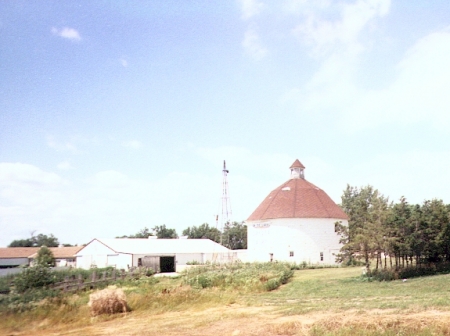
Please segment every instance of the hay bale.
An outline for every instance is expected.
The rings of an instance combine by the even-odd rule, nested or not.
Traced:
[[[108,287],[108,288],[98,291],[94,293],[90,294],[90,299],[88,305],[90,308],[92,316],[97,316],[102,314],[106,314],[125,313],[129,310],[126,299],[126,296],[122,289],[113,287]]]

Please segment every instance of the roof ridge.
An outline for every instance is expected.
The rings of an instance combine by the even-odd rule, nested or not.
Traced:
[[[318,191],[317,188],[314,192],[320,203],[323,209],[326,213],[329,218],[331,215],[329,211],[328,212],[328,207],[325,206],[322,200],[322,198],[317,195]]]

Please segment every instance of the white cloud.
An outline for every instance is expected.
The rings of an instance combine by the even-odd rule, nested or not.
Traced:
[[[450,126],[450,96],[446,90],[450,85],[450,61],[447,56],[450,52],[450,28],[432,33],[419,40],[408,50],[403,58],[392,71],[391,81],[381,88],[371,89],[366,85],[361,85],[361,57],[367,52],[371,39],[369,28],[375,24],[377,19],[384,16],[389,12],[390,2],[382,0],[360,0],[350,4],[342,4],[337,7],[330,4],[324,11],[337,10],[337,18],[333,20],[325,20],[323,11],[309,11],[306,21],[295,29],[295,34],[310,47],[314,56],[319,56],[320,63],[318,69],[307,83],[300,87],[293,88],[282,97],[282,101],[294,101],[302,112],[328,113],[335,115],[342,132],[353,132],[388,124],[397,124],[426,123],[438,129],[445,130]]]
[[[132,140],[128,141],[122,142],[122,146],[125,147],[135,150],[142,148],[143,144],[140,141],[136,140]]]
[[[261,13],[261,12],[265,7],[265,5],[261,2],[257,0],[240,0],[241,9],[242,13],[242,18],[243,20],[247,20]]]
[[[282,101],[295,101],[298,105],[299,109],[309,111],[326,111],[338,115],[339,127],[345,132],[355,132],[388,124],[398,124],[425,123],[441,130],[446,130],[450,125],[450,96],[446,90],[450,85],[450,61],[447,56],[450,52],[450,31],[446,29],[442,31],[432,33],[416,42],[397,65],[394,70],[395,74],[390,83],[379,89],[367,89],[357,83],[356,74],[359,70],[356,56],[346,58],[339,55],[333,55],[324,60],[320,68],[303,88],[294,88],[283,97]]]
[[[343,174],[346,176],[353,186],[364,186],[369,184],[373,186],[386,196],[390,196],[391,201],[397,202],[401,196],[405,196],[410,203],[416,204],[421,203],[425,200],[430,200],[434,198],[443,199],[445,203],[450,203],[450,192],[447,186],[450,182],[450,172],[448,168],[450,165],[450,151],[434,151],[412,150],[400,153],[381,154],[359,163]]]
[[[373,19],[384,16],[389,12],[390,4],[390,0],[359,0],[351,4],[345,3],[337,3],[333,6],[326,6],[325,10],[307,11],[305,22],[297,26],[293,31],[294,35],[298,36],[302,41],[312,46],[312,50],[314,55],[322,56],[338,52],[343,53],[357,54],[364,50],[364,45],[361,39],[361,34],[368,26]],[[338,18],[335,20],[329,20],[322,18],[328,12],[337,13]]]
[[[65,140],[60,139],[62,138],[51,135],[47,135],[46,140],[48,147],[60,152],[69,152],[75,154],[79,154],[85,152],[86,148],[89,146],[99,145],[102,141],[95,137],[90,138],[80,135],[70,135],[66,137],[61,137]]]
[[[128,68],[128,61],[126,59],[122,58],[119,60],[122,66],[126,68],[127,66]]]
[[[58,151],[66,151],[74,153],[78,153],[79,151],[74,143],[74,141],[62,142],[58,141],[54,136],[47,136],[46,141],[47,139],[47,144],[49,147]]]
[[[78,31],[73,28],[66,27],[60,28],[52,27],[51,31],[54,35],[67,39],[74,41],[80,41],[81,39],[81,37]]]
[[[74,169],[70,163],[66,160],[67,161],[60,162],[57,166],[58,169],[63,170],[69,170]]]
[[[268,51],[261,43],[259,35],[254,27],[251,27],[246,31],[242,45],[246,54],[252,58],[256,60],[260,60],[267,55]]]

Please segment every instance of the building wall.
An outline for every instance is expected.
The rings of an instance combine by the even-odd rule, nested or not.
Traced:
[[[26,257],[22,258],[1,258],[0,261],[0,267],[10,267],[24,265],[28,265],[29,263],[29,259]]]
[[[286,218],[284,219],[279,219],[259,221],[251,221],[247,222],[248,232],[248,261],[258,261],[262,262],[269,261],[284,261],[300,263],[304,262],[316,264],[335,264],[335,256],[332,254],[337,254],[342,246],[338,243],[340,238],[335,231],[335,222],[340,221],[347,226],[347,221],[335,219],[317,218]]]
[[[118,269],[127,269],[127,266],[132,266],[132,260],[131,255],[127,254],[123,254],[117,253],[108,247],[96,240],[94,240],[78,252],[77,257],[76,263],[78,268],[88,269],[94,266],[101,268],[111,266],[115,267]]]

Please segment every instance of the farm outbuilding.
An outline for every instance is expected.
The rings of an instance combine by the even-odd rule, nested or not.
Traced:
[[[41,247],[10,247],[6,248],[0,248],[0,268],[6,268],[33,265],[35,259],[40,248]],[[83,246],[73,246],[69,247],[61,246],[59,247],[51,247],[49,248],[53,255],[55,263],[55,266],[76,266],[76,254]]]
[[[125,269],[142,266],[151,267],[157,272],[165,273],[182,271],[190,264],[199,264],[219,262],[229,262],[237,260],[238,254],[215,242],[208,239],[157,239],[151,236],[150,239],[135,239],[127,238],[105,239],[94,239],[78,252],[77,257],[77,267],[87,269],[94,266],[99,267],[104,267],[111,266],[120,269]]]
[[[304,172],[305,167],[297,160],[290,166],[291,174],[290,179],[271,192],[256,209],[246,221],[248,230],[248,261],[284,261],[300,263],[305,262],[309,263],[330,264],[335,264],[335,256],[340,250],[339,236],[336,232],[335,222],[340,222],[344,225],[348,225],[348,218],[344,211],[321,189],[306,180]]]
[[[38,251],[40,247],[12,247],[8,248],[0,248],[0,268],[9,268],[23,266],[28,266],[30,263],[30,256]]]
[[[70,247],[63,246],[58,247],[53,247],[49,248],[52,253],[54,258],[55,266],[60,267],[76,267],[76,255],[84,246],[68,246]],[[30,256],[31,262],[32,264],[37,255],[37,252]]]

